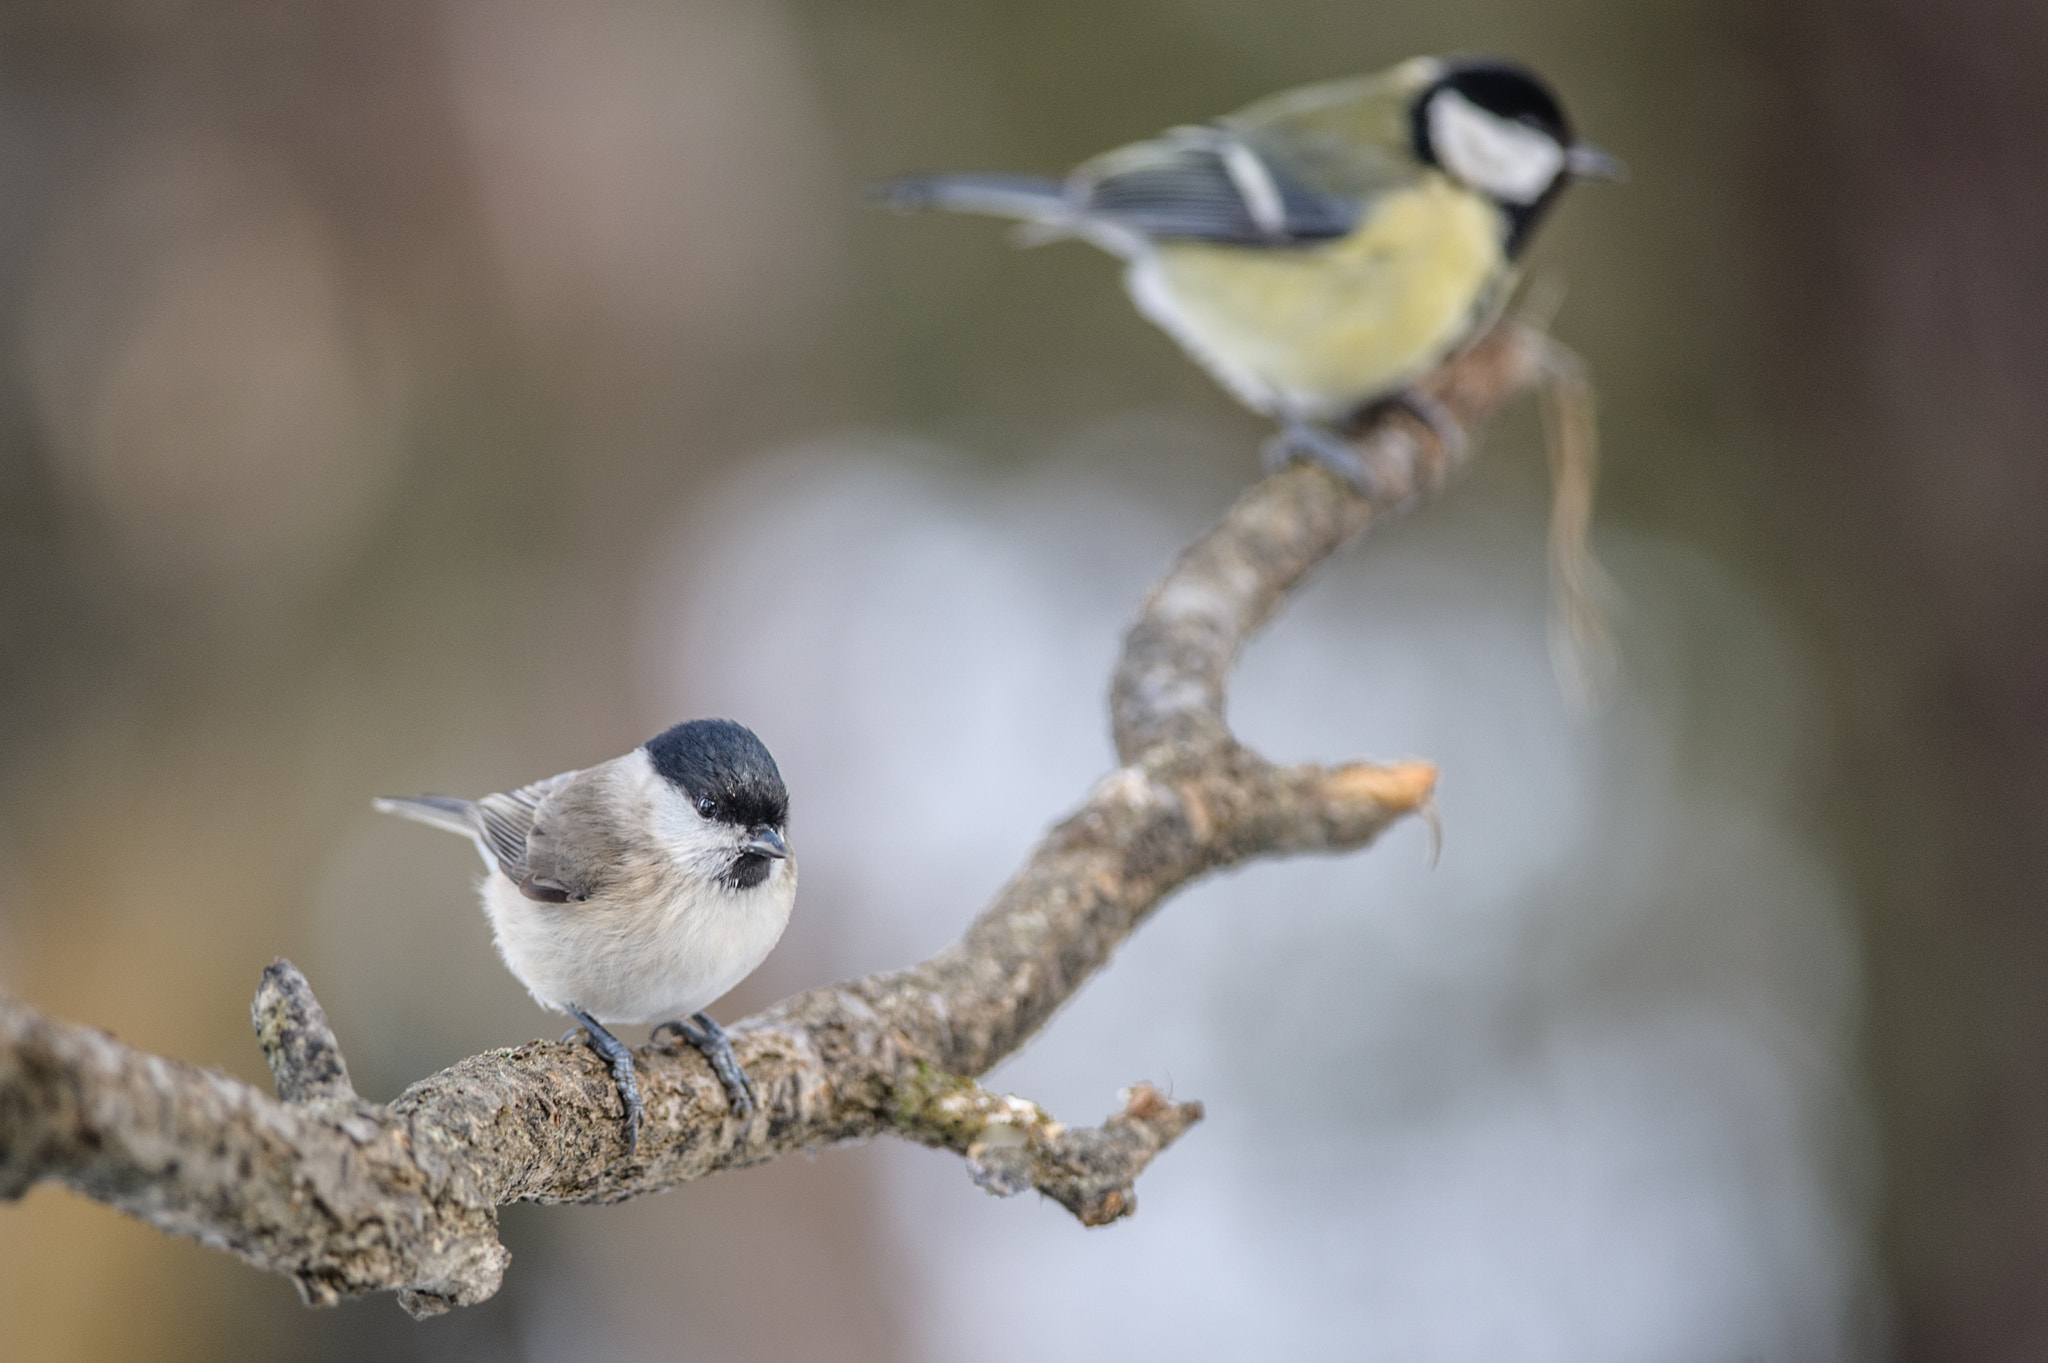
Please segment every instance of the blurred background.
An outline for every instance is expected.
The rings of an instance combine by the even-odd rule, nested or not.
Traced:
[[[1516,410],[1446,497],[1326,570],[1246,657],[1232,711],[1243,734],[1279,758],[1428,757],[1442,763],[1443,861],[1407,826],[1364,855],[1245,868],[1180,896],[993,1082],[1091,1122],[1137,1077],[1207,1101],[1211,1118],[1144,1176],[1135,1220],[1085,1233],[1054,1207],[985,1198],[951,1158],[894,1145],[825,1151],[616,1208],[508,1208],[509,1278],[489,1304],[414,1324],[386,1297],[309,1313],[285,1284],[47,1186],[0,1212],[0,1350],[10,1359],[1328,1359],[1663,1363],[2039,1359],[2048,1344],[2048,642],[2044,352],[2048,19],[2031,0],[1554,0],[1046,0],[245,1],[14,0],[0,25],[0,985],[53,1013],[262,1083],[245,1007],[263,964],[287,954],[308,971],[370,1098],[477,1050],[559,1031],[494,960],[460,844],[371,814],[375,793],[494,790],[621,752],[679,717],[729,713],[759,730],[790,780],[805,889],[785,945],[719,1014],[936,949],[1111,760],[1101,700],[1119,632],[1147,583],[1253,474],[1261,431],[1125,303],[1111,261],[1073,244],[1017,252],[994,223],[873,213],[862,184],[911,169],[1047,170],[1290,85],[1445,50],[1511,53],[1553,78],[1586,134],[1631,162],[1631,184],[1569,195],[1532,259],[1570,289],[1556,327],[1599,382],[1608,459],[1596,544],[1625,593],[1626,692],[1595,722],[1565,712],[1543,651],[1541,455],[1531,412]]]

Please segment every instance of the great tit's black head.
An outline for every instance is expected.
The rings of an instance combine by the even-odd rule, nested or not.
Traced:
[[[1516,254],[1537,221],[1570,179],[1617,179],[1621,164],[1595,148],[1575,142],[1565,110],[1547,84],[1527,69],[1499,60],[1471,59],[1449,62],[1439,77],[1420,92],[1411,109],[1411,129],[1416,157],[1499,204],[1509,220],[1508,252]]]
[[[779,832],[787,825],[788,794],[773,758],[757,736],[743,725],[724,719],[702,719],[676,725],[644,744],[656,773],[683,792],[701,817],[748,830],[767,828]]]

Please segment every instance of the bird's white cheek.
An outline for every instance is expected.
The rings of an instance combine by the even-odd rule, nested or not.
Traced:
[[[1565,167],[1566,153],[1553,138],[1533,128],[1488,114],[1453,90],[1445,90],[1432,97],[1427,110],[1430,142],[1439,163],[1456,178],[1496,199],[1525,205],[1541,198]]]

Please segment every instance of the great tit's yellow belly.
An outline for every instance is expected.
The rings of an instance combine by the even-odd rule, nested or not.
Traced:
[[[1353,234],[1312,247],[1249,247],[1166,241],[1132,262],[1126,283],[1137,305],[1248,405],[1267,413],[1333,420],[1418,379],[1466,337],[1509,275],[1500,210],[1434,174],[1412,187],[1384,195]]]

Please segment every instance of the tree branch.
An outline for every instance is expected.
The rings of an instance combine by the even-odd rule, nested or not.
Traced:
[[[355,1095],[338,1046],[304,977],[283,960],[266,970],[251,1013],[279,1090],[277,1099],[221,1074],[140,1052],[95,1029],[54,1021],[0,994],[0,1198],[47,1179],[295,1280],[309,1304],[389,1289],[417,1316],[479,1301],[496,1291],[510,1257],[496,1239],[496,1208],[512,1201],[611,1203],[803,1149],[888,1133],[963,1155],[977,1184],[1003,1196],[1034,1187],[1094,1226],[1132,1213],[1134,1177],[1203,1114],[1139,1083],[1100,1128],[1067,1129],[1028,1100],[989,1094],[972,1081],[1027,1041],[1170,893],[1208,872],[1255,857],[1361,848],[1398,817],[1428,807],[1437,773],[1428,763],[1277,766],[1236,742],[1225,721],[1226,683],[1239,650],[1309,570],[1367,527],[1440,487],[1454,460],[1419,421],[1387,410],[1354,437],[1379,489],[1370,499],[1317,467],[1291,466],[1251,488],[1154,588],[1127,637],[1111,690],[1111,719],[1121,765],[1049,833],[958,942],[916,967],[810,990],[728,1029],[763,1101],[748,1121],[733,1119],[719,1082],[693,1049],[649,1042],[636,1052],[647,1117],[636,1153],[625,1151],[617,1092],[603,1064],[585,1046],[539,1042],[468,1058],[380,1106]],[[1449,363],[1426,386],[1469,430],[1542,375],[1546,341],[1510,322]]]

